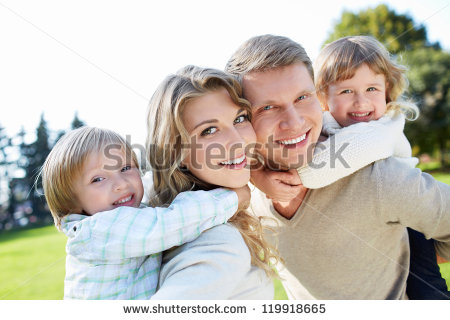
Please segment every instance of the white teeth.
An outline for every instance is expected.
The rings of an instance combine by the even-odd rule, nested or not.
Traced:
[[[226,165],[238,164],[242,163],[245,159],[246,158],[245,155],[244,155],[240,157],[229,161],[226,161],[220,162],[221,164]]]
[[[350,112],[351,116],[358,117],[362,117],[367,116],[371,113],[369,112],[365,113],[351,113]]]
[[[286,145],[294,144],[298,143],[302,141],[306,138],[306,133],[301,136],[295,139],[285,140],[279,140],[279,143]]]
[[[130,196],[121,200],[115,202],[114,204],[121,204],[131,200],[132,196],[131,194]]]

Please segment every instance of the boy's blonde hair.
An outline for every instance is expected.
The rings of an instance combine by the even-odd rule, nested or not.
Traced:
[[[239,82],[247,74],[253,72],[262,72],[270,69],[292,65],[298,63],[303,63],[307,69],[313,81],[314,79],[314,73],[311,61],[303,47],[299,44],[286,37],[267,34],[251,38],[242,44],[232,56],[226,64],[225,71],[238,77]]]
[[[146,145],[147,159],[150,164],[153,175],[153,190],[155,194],[150,197],[150,206],[169,206],[179,193],[191,190],[209,190],[216,187],[197,178],[181,166],[181,162],[186,156],[188,151],[186,146],[190,143],[189,135],[183,124],[182,117],[183,110],[188,102],[216,91],[225,88],[234,103],[248,111],[250,116],[250,105],[247,100],[240,98],[241,88],[236,79],[220,70],[191,66],[187,66],[174,74],[167,77],[160,85],[150,100],[147,118],[147,125],[148,133]],[[229,220],[241,233],[249,249],[254,264],[264,269],[267,273],[272,275],[273,271],[268,262],[276,258],[271,247],[264,239],[261,223],[257,218],[246,211],[239,211]]]
[[[130,158],[139,169],[137,158],[128,142],[118,134],[110,130],[86,126],[70,131],[60,138],[52,149],[42,166],[41,173],[45,197],[57,228],[61,230],[61,219],[74,211],[78,206],[78,200],[74,192],[74,182],[81,173],[87,157],[94,152],[102,152],[107,147],[114,149],[122,149],[125,153],[128,160]]]
[[[384,75],[386,80],[386,99],[388,110],[400,110],[411,115],[408,117],[415,119],[418,114],[418,108],[412,103],[401,100],[402,96],[409,84],[406,75],[407,68],[397,63],[393,60],[385,47],[377,40],[370,36],[347,36],[326,45],[321,51],[314,64],[315,78],[315,82],[317,94],[322,104],[326,105],[327,96],[329,85],[352,78],[357,70],[361,65],[366,64],[374,73]]]

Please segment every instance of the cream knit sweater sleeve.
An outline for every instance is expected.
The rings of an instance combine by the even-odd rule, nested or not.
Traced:
[[[316,145],[313,160],[305,166],[298,169],[299,175],[304,186],[311,189],[317,189],[331,184],[378,160],[384,159],[393,156],[400,158],[413,168],[419,161],[415,158],[411,158],[411,147],[403,132],[405,121],[404,115],[400,113],[392,116],[386,115],[376,121],[364,122],[359,123],[343,128],[339,125],[329,112],[324,112],[323,121],[322,135],[328,137],[325,141],[321,142]]]

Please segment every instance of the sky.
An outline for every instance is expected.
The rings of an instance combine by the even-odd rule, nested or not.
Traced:
[[[78,0],[32,1],[0,0],[0,104],[2,112],[0,123],[11,137],[23,126],[28,133],[26,141],[32,141],[42,112],[51,132],[68,129],[75,113],[89,125],[112,129],[124,135],[130,135],[132,143],[144,144],[146,131],[146,112],[148,101],[159,83],[169,74],[188,64],[223,69],[226,62],[239,45],[252,36],[269,33],[286,36],[302,44],[313,60],[344,9],[355,12],[383,3],[379,1],[360,1],[355,5],[355,0],[325,1],[264,0],[252,1],[237,0],[217,1],[116,1]],[[439,41],[445,50],[450,51],[450,0],[394,0],[383,2],[400,14],[408,13],[415,22],[425,24],[430,41]]]

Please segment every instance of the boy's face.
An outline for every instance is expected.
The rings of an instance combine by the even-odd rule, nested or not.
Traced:
[[[386,111],[386,81],[384,75],[375,73],[369,68],[367,64],[363,64],[356,70],[355,74],[352,78],[335,83],[329,86],[327,94],[327,101],[328,109],[339,124],[343,127],[359,122],[366,122],[379,119]]]
[[[74,192],[79,204],[76,213],[85,213],[91,215],[101,211],[111,210],[120,206],[140,207],[139,206],[143,196],[143,186],[139,171],[131,159],[127,162],[125,152],[116,148],[111,148],[110,150],[104,149],[103,152],[92,152],[88,155],[82,168],[82,173],[74,180]]]
[[[191,147],[187,156],[183,161],[191,173],[201,180],[211,184],[232,188],[242,187],[247,184],[250,178],[250,173],[247,156],[250,152],[248,145],[255,143],[255,133],[248,119],[248,112],[233,102],[226,89],[223,88],[213,92],[189,101],[184,108],[182,116],[183,123],[191,138]]]
[[[258,145],[258,151],[270,165],[279,166],[283,168],[298,168],[311,160],[315,145],[321,132],[322,122],[322,112],[319,101],[315,93],[314,83],[303,62],[291,65],[280,67],[261,72],[251,72],[243,77],[243,89],[244,97],[252,103],[252,124],[256,134]]]

